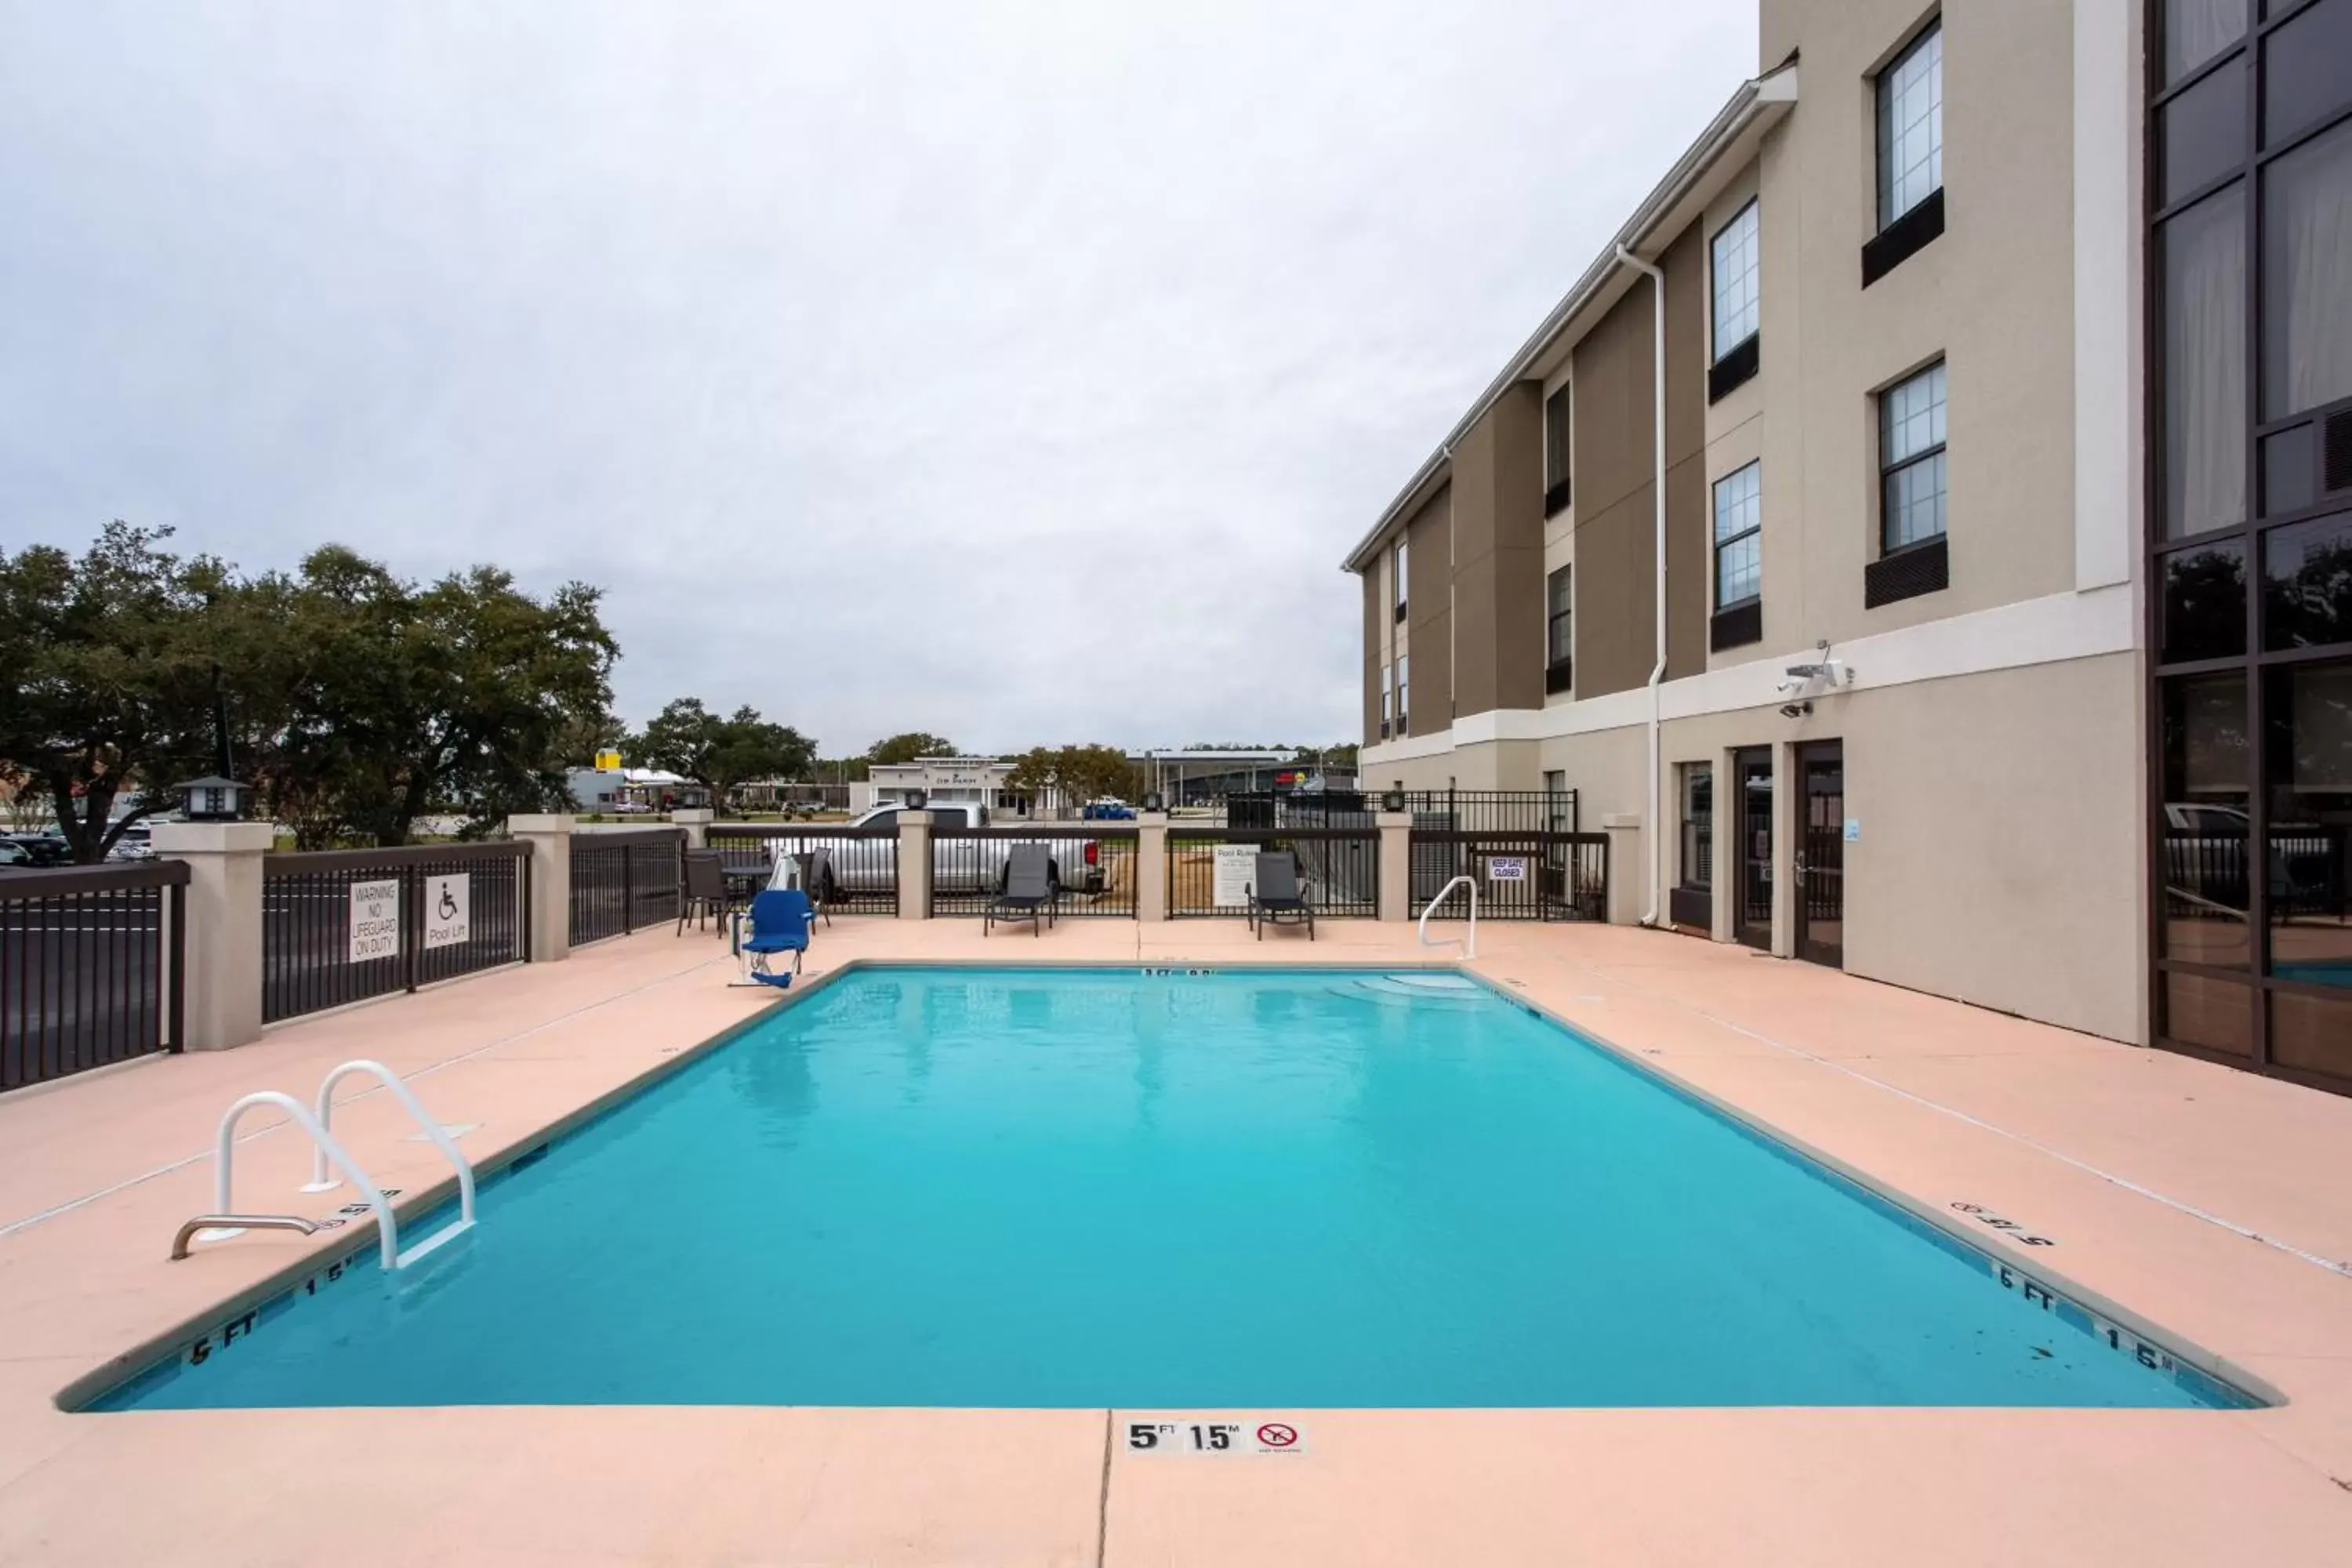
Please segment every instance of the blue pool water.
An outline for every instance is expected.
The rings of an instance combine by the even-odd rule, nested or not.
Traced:
[[[2232,1392],[1855,1188],[1486,988],[1350,973],[912,970],[852,972],[483,1187],[476,1231],[395,1275],[365,1262],[320,1276],[103,1398],[100,1408],[620,1403],[1024,1406],[2177,1405],[2238,1403]]]

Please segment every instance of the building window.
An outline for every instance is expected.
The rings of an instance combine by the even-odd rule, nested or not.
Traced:
[[[1552,694],[1570,689],[1572,683],[1572,565],[1564,565],[1550,573],[1547,580],[1548,619],[1547,624],[1547,694]]]
[[[1940,236],[1946,225],[1941,172],[1941,32],[1939,21],[1931,24],[1876,79],[1877,227],[1862,250],[1862,284],[1866,288]]]
[[[1759,268],[1758,237],[1758,204],[1752,199],[1712,240],[1713,357],[1717,363],[1758,331],[1760,322]]]
[[[1879,75],[1876,85],[1878,226],[1883,231],[1941,189],[1941,20],[1932,24]]]
[[[1397,657],[1395,667],[1396,733],[1401,736],[1409,734],[1408,657],[1401,654]]]
[[[1715,604],[1718,612],[1760,597],[1760,461],[1753,461],[1714,484],[1714,510]]]
[[[1551,395],[1545,405],[1545,467],[1546,479],[1545,511],[1548,518],[1570,504],[1571,498],[1571,388],[1565,384]]]
[[[1888,389],[1880,395],[1880,458],[1882,479],[1881,552],[1887,555],[1941,538],[1946,532],[1946,366],[1939,363]]]
[[[1388,739],[1391,733],[1392,668],[1383,663],[1381,671],[1380,710],[1380,734],[1382,739]]]
[[[2164,78],[2150,86],[2147,162],[2157,205],[2147,234],[2148,289],[2157,307],[2146,426],[2160,478],[2147,556],[2151,584],[2153,865],[2158,911],[2150,992],[2158,1043],[2352,1092],[2352,0],[2159,0],[2149,49]]]
[[[1409,540],[1401,535],[1393,545],[1391,566],[1394,621],[1402,622],[1407,618]]]

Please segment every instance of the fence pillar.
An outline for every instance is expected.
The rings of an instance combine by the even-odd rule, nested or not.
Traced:
[[[1163,812],[1139,813],[1135,871],[1136,917],[1140,921],[1165,921],[1168,917],[1167,841],[1168,816]]]
[[[932,878],[931,827],[933,814],[928,811],[902,810],[898,816],[897,912],[899,919],[929,919],[930,892]]]
[[[698,851],[707,847],[708,828],[718,814],[712,808],[678,808],[669,814],[672,824],[685,829],[685,847]]]
[[[567,958],[570,943],[571,842],[577,817],[569,814],[531,814],[509,816],[507,829],[511,838],[528,846],[530,851],[525,871],[529,880],[529,955],[531,962],[552,962]]]
[[[1643,823],[1639,813],[1621,813],[1606,815],[1602,823],[1608,837],[1607,896],[1606,919],[1610,923],[1633,925],[1640,922],[1647,900],[1646,859],[1643,855]]]
[[[266,823],[155,823],[151,835],[155,854],[186,863],[191,870],[184,902],[184,1049],[225,1049],[260,1038],[263,1015],[264,946],[263,856],[275,844],[275,826]]]
[[[1375,821],[1380,832],[1377,878],[1377,919],[1387,921],[1409,921],[1412,920],[1410,841],[1412,818],[1411,812],[1377,812]]]

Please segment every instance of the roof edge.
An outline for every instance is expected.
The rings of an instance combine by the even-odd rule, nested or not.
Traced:
[[[1526,342],[1517,351],[1341,563],[1341,571],[1359,572],[1368,563],[1383,535],[1399,518],[1421,501],[1431,482],[1449,467],[1452,447],[1550,345],[1597,292],[1615,267],[1617,247],[1636,251],[1658,224],[1759,118],[1781,112],[1797,100],[1797,60],[1793,54],[1788,61],[1756,79],[1744,81],[1698,138],[1683,153]]]

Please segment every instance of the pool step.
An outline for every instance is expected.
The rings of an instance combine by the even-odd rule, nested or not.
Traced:
[[[1416,973],[1353,976],[1330,987],[1336,994],[1391,1005],[1447,1006],[1458,1009],[1476,1004],[1481,988],[1475,982],[1458,975],[1437,973]]]

